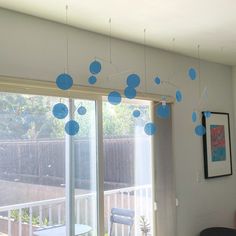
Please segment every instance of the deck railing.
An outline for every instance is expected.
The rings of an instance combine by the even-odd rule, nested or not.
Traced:
[[[0,233],[3,233],[9,236],[33,236],[33,232],[38,228],[51,226],[65,224],[65,197],[47,200],[4,206],[0,207]],[[104,210],[105,222],[105,231],[109,233],[110,223],[110,214],[111,208],[115,207],[133,209],[135,212],[135,222],[133,231],[133,235],[138,235],[139,227],[139,216],[145,215],[150,222],[152,218],[152,201],[151,186],[149,185],[142,186],[132,187],[110,190],[104,192],[104,204],[105,212]],[[83,194],[75,195],[76,223],[91,225],[93,229],[96,229],[96,192]],[[119,226],[115,225],[113,235],[118,236],[123,236],[127,235],[126,226]],[[93,233],[89,234],[93,236]]]

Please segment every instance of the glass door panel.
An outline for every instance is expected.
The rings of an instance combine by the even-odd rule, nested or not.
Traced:
[[[106,101],[103,102],[103,131],[104,139],[103,138],[104,151],[104,213],[105,231],[109,236],[111,231],[113,236],[124,236],[129,235],[129,229],[132,236],[142,235],[142,225],[147,227],[150,235],[152,228],[152,171],[151,138],[145,134],[144,129],[145,124],[150,120],[150,116],[151,106],[150,102],[138,100],[127,100],[123,99],[121,104],[115,106]],[[134,109],[140,111],[140,116],[136,117],[133,114]]]
[[[95,108],[95,101],[84,100],[80,100],[76,99],[74,102],[74,106],[75,110],[74,114],[74,118],[79,124],[80,128],[78,134],[74,136],[73,140],[74,144],[75,166],[75,206],[76,226],[79,227],[84,233],[89,232],[85,235],[97,235],[97,193],[96,185],[97,187],[96,172],[96,164],[97,159],[96,154],[96,137]]]
[[[65,145],[64,122],[54,118],[51,111],[54,104],[59,100],[67,104],[67,99],[44,96],[7,93],[0,93],[0,191],[1,195],[0,202],[0,234],[16,236],[32,236],[33,232],[41,228],[65,224]]]

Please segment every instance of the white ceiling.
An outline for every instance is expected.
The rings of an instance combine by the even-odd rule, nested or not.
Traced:
[[[19,0],[0,0],[0,7],[6,8],[58,22],[65,23],[65,5],[68,4],[68,23],[76,27],[109,35],[109,17],[112,21],[111,27],[112,31],[112,36],[140,43],[144,43],[144,29],[146,29],[146,44],[156,47],[177,52],[183,54],[198,57],[197,47],[200,45],[200,57],[204,59],[230,65],[236,65],[236,0]]]

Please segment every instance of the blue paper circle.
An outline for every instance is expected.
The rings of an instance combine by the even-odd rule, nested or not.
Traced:
[[[56,80],[57,87],[63,90],[67,90],[71,88],[73,84],[73,80],[71,76],[69,74],[63,73],[59,75]]]
[[[59,119],[64,119],[68,114],[68,109],[66,105],[62,103],[58,103],[54,105],[53,108],[52,112],[55,117]]]
[[[101,63],[95,60],[96,61],[94,61],[90,64],[89,69],[92,74],[96,74],[100,73],[101,69]]]
[[[194,112],[192,112],[192,122],[196,122],[197,120],[197,114],[194,110]]]
[[[209,111],[205,111],[204,114],[205,118],[210,118],[211,116],[211,112]]]
[[[88,83],[92,85],[96,83],[97,82],[97,78],[94,76],[90,76],[88,79]]]
[[[65,130],[68,135],[72,136],[77,134],[79,130],[79,126],[78,122],[75,121],[75,120],[71,120],[67,122],[65,126]]]
[[[133,116],[136,118],[140,116],[140,111],[136,109],[136,110],[133,111]]]
[[[136,90],[132,87],[127,87],[124,92],[125,97],[130,98],[128,99],[132,99],[136,97]]]
[[[154,80],[157,85],[160,85],[161,81],[159,77],[156,77]]]
[[[166,105],[159,104],[156,109],[156,115],[161,118],[165,119],[169,118],[170,114],[170,107],[167,103]]]
[[[87,110],[84,106],[80,106],[77,111],[79,115],[85,115],[87,111]]]
[[[147,123],[144,128],[145,133],[148,135],[154,135],[156,133],[157,129],[156,125],[155,124],[150,122],[151,123]]]
[[[113,91],[109,93],[108,98],[108,102],[113,105],[118,105],[121,101],[121,97],[120,93],[116,91]]]
[[[196,70],[194,68],[190,68],[188,72],[189,77],[191,80],[195,80],[197,76]]]
[[[195,134],[199,136],[203,136],[206,132],[206,130],[204,126],[202,125],[197,125],[195,128]]]
[[[140,79],[139,75],[135,74],[130,74],[127,78],[127,84],[129,87],[133,87],[134,88],[138,87],[140,83]]]
[[[177,102],[181,102],[182,100],[182,94],[180,90],[177,90],[176,93],[176,100]]]

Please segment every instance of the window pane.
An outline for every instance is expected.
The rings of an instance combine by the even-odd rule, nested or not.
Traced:
[[[60,101],[66,104],[68,100],[53,97],[28,95],[5,93],[0,93],[0,191],[1,195],[0,202],[0,232],[9,235],[32,235],[32,232],[41,227],[46,227],[61,224],[65,224],[65,145],[64,122],[53,117],[51,110],[54,104]]]
[[[95,101],[79,100],[74,100],[74,105],[75,109],[74,118],[79,122],[80,128],[78,133],[73,140],[74,144],[75,162],[75,206],[76,224],[84,233],[89,232],[89,233],[85,235],[97,235],[97,206],[96,183],[96,140],[95,117]]]
[[[105,190],[104,194],[105,218],[105,231],[108,235],[112,227],[112,235],[121,236],[130,235],[128,234],[130,227],[126,225],[131,223],[131,235],[140,235],[145,226],[149,234],[152,227],[152,190],[151,186],[152,182],[151,153],[151,138],[144,133],[144,126],[150,119],[150,103],[146,101],[134,100],[131,101],[123,99],[122,103],[116,106],[112,105],[106,101],[103,102],[103,121],[104,143],[104,160],[105,169],[104,184]],[[140,116],[136,117],[133,114],[134,109],[140,111]],[[119,217],[119,214],[130,215],[130,218]],[[110,217],[112,212],[116,213],[114,217]],[[120,221],[126,224],[117,223],[111,223]],[[131,216],[134,212],[134,218]],[[134,221],[132,226],[132,220]]]

